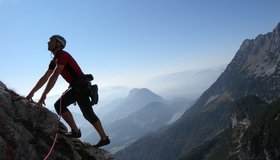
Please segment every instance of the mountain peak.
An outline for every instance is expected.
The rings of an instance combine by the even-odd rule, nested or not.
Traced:
[[[154,101],[165,101],[160,96],[154,93],[148,89],[146,88],[135,88],[130,90],[129,94],[126,99],[129,100],[134,99],[136,98],[142,100],[140,99],[147,101],[151,100]]]
[[[137,92],[144,91],[150,91],[146,88],[134,88],[130,90],[131,95],[132,94],[136,94]]]
[[[262,77],[269,76],[275,73],[279,67],[278,65],[280,61],[280,51],[279,47],[280,43],[280,22],[273,31],[274,32],[269,32],[265,34],[261,34],[259,35],[254,39],[249,40],[249,39],[243,41],[243,42],[240,48],[237,52],[231,63],[229,65],[231,69],[247,72],[249,76]]]
[[[275,29],[276,31],[280,32],[280,24],[279,22]]]
[[[133,88],[135,89],[131,89],[129,93],[130,96],[134,96],[146,94],[150,94],[155,95],[153,92],[146,88]]]

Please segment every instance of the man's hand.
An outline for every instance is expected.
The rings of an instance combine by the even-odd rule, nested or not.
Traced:
[[[37,107],[41,107],[45,106],[45,103],[46,95],[42,95],[42,96],[36,105]]]
[[[42,108],[41,107],[45,106],[45,102],[40,100],[39,100],[37,104],[36,103],[36,107]]]
[[[29,100],[29,102],[34,103],[34,100],[32,98],[37,91],[45,84],[51,75],[53,71],[54,70],[48,69],[44,75],[42,76],[34,87],[26,97],[27,100]]]
[[[29,93],[26,97],[27,100],[32,103],[34,102],[33,98],[32,100],[33,94],[31,93]]]

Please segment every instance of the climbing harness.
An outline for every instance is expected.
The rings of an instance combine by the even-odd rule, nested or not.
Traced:
[[[86,74],[74,80],[72,84],[70,86],[81,93],[85,93],[89,96],[90,100],[90,102],[91,106],[92,106],[98,103],[99,98],[98,93],[98,88],[97,84],[91,84],[91,81],[94,79],[92,75],[90,74]]]

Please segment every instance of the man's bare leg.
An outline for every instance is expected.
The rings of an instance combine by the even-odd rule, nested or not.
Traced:
[[[72,115],[70,111],[69,111],[62,113],[62,116],[63,118],[74,132],[77,132],[75,133],[79,132],[79,130],[76,124]]]
[[[103,146],[106,145],[110,144],[110,141],[108,137],[105,133],[101,123],[99,119],[93,126],[94,126],[101,138],[101,140],[95,145],[93,145],[93,147],[98,148]]]
[[[106,140],[107,139],[107,135],[105,133],[102,125],[99,119],[94,125],[93,125],[95,129],[96,129],[102,140]]]

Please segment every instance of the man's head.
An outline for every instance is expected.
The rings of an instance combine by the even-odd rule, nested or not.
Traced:
[[[58,48],[59,48],[63,49],[66,45],[66,41],[62,36],[58,35],[54,35],[50,37],[50,41],[48,43],[48,48],[50,51],[54,51]]]

